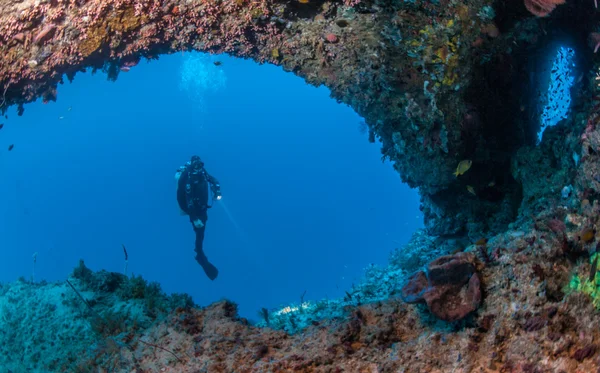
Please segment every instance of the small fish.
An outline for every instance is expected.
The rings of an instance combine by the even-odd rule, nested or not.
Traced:
[[[10,151],[14,148],[14,144],[10,144],[8,147],[8,151]]]
[[[58,116],[60,117],[57,119],[62,120],[64,119],[64,116]]]
[[[591,206],[589,200],[587,199],[585,199],[581,201],[581,208],[583,209],[587,208]]]
[[[0,124],[0,129],[2,129],[4,125],[5,124]]]
[[[481,238],[475,242],[475,245],[479,246],[483,246],[487,244],[487,240],[484,236],[483,238]]]
[[[593,228],[584,228],[580,233],[578,237],[579,239],[585,243],[589,243],[593,241],[595,238],[596,230]]]
[[[309,3],[309,0],[298,0],[299,3],[305,4]]]
[[[590,269],[589,277],[589,281],[591,282],[594,281],[597,270],[598,259],[598,255],[596,255]]]
[[[467,185],[466,188],[468,192],[475,196],[476,196],[476,193],[473,187],[469,185]]]
[[[223,63],[219,61],[215,61],[212,63],[216,66],[221,66],[222,64]]]
[[[491,181],[488,185],[488,187],[494,187],[496,185],[495,182],[496,181]]]
[[[67,110],[70,111],[72,110],[72,108],[70,105]]]
[[[455,177],[459,177],[458,176],[463,174],[469,170],[472,164],[472,161],[470,160],[464,160],[460,161],[455,172],[454,173]]]

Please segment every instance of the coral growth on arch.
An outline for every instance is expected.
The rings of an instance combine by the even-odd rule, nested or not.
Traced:
[[[565,0],[525,0],[524,2],[525,6],[529,12],[538,17],[545,17],[549,15],[558,5],[565,3]]]

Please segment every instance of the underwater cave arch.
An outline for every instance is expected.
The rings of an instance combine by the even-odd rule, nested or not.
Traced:
[[[598,227],[600,184],[600,144],[598,90],[590,76],[582,76],[572,115],[561,124],[547,128],[542,143],[535,147],[537,123],[529,118],[531,108],[519,101],[519,94],[528,95],[526,105],[537,99],[524,86],[530,79],[526,58],[540,51],[554,18],[563,15],[578,23],[582,12],[589,13],[575,33],[581,46],[595,23],[589,3],[567,2],[545,19],[524,19],[522,1],[423,2],[349,1],[344,2],[239,0],[184,2],[141,0],[82,1],[71,3],[43,0],[16,2],[0,2],[0,95],[2,111],[37,99],[56,100],[56,85],[85,68],[104,69],[111,79],[141,61],[184,49],[226,54],[281,66],[312,84],[329,86],[333,98],[349,105],[368,122],[370,140],[381,140],[383,159],[390,159],[405,182],[420,189],[427,232],[416,233],[407,249],[442,257],[413,264],[427,269],[413,273],[372,273],[371,280],[388,289],[386,299],[346,306],[337,318],[313,321],[296,335],[255,326],[237,314],[236,305],[224,300],[200,310],[178,302],[165,318],[129,332],[123,325],[123,314],[103,305],[107,291],[97,291],[99,301],[87,308],[76,288],[60,284],[0,284],[0,300],[7,299],[0,322],[7,325],[0,334],[7,342],[0,345],[0,358],[16,371],[28,364],[53,371],[88,371],[98,366],[110,370],[204,369],[213,372],[238,371],[404,371],[484,370],[517,371],[597,371],[599,335]],[[75,277],[89,284],[106,284],[106,273],[89,274],[81,265]],[[56,313],[56,301],[37,303],[41,291],[61,297],[68,313]],[[103,308],[112,323],[93,322],[95,308]],[[32,340],[50,346],[42,353],[33,349]],[[82,310],[89,311],[88,324],[82,325]],[[590,49],[583,68],[593,66]],[[405,304],[425,301],[430,312],[420,305]],[[25,319],[17,308],[30,311]],[[378,285],[362,289],[377,292]]]
[[[163,54],[192,50],[252,59],[258,63],[274,64],[303,78],[309,85],[327,85],[334,100],[348,104],[366,121],[372,142],[377,138],[382,142],[382,158],[391,160],[403,181],[420,190],[426,224],[432,234],[444,236],[468,235],[472,238],[487,232],[505,228],[515,216],[519,199],[516,184],[495,182],[508,179],[504,159],[499,163],[495,155],[512,153],[525,141],[505,130],[500,138],[488,138],[488,125],[482,122],[488,103],[472,100],[468,91],[477,86],[481,67],[507,66],[511,57],[508,47],[520,40],[517,33],[500,34],[494,24],[495,10],[484,0],[465,5],[395,3],[370,0],[320,2],[288,1],[205,0],[194,2],[163,0],[136,0],[84,1],[73,3],[28,0],[17,4],[6,4],[0,17],[0,51],[4,56],[0,62],[1,111],[12,105],[22,105],[39,97],[47,101],[56,100],[56,88],[65,75],[69,80],[85,69],[104,70],[110,79],[116,79],[120,71],[130,69],[144,59],[154,60]],[[473,167],[466,177],[457,178],[452,174],[462,160],[472,160]],[[507,149],[502,141],[517,142]],[[524,23],[519,27],[532,33]]]

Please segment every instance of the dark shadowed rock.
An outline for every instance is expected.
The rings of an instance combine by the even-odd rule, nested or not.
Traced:
[[[477,309],[481,301],[480,281],[477,274],[473,274],[471,278],[467,284],[461,287],[449,285],[434,287],[429,288],[424,294],[424,298],[431,312],[437,317],[446,321],[458,321]]]
[[[466,253],[462,252],[456,254],[443,256],[431,262],[428,266],[428,278],[431,286],[440,286],[449,284],[460,285],[465,284],[471,277],[475,270],[474,263],[474,255],[471,253]]]
[[[410,303],[417,303],[423,301],[423,293],[427,290],[428,286],[428,281],[425,272],[420,271],[410,276],[406,284],[402,289],[401,293],[401,297],[405,302]]]
[[[584,360],[592,357],[596,352],[597,348],[595,345],[591,344],[584,347],[575,351],[572,356],[572,358],[580,362],[584,361]]]

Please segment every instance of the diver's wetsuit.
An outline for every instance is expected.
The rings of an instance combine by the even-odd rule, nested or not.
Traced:
[[[177,196],[178,203],[180,207],[189,217],[196,235],[195,246],[196,258],[197,262],[201,265],[208,277],[213,280],[218,276],[218,269],[209,263],[203,249],[203,243],[206,225],[208,217],[207,213],[209,193],[209,183],[213,192],[219,189],[219,184],[217,179],[208,174],[203,167],[194,167],[194,163],[186,165],[180,176],[178,181]],[[202,223],[202,227],[197,227],[194,222],[199,219]]]

